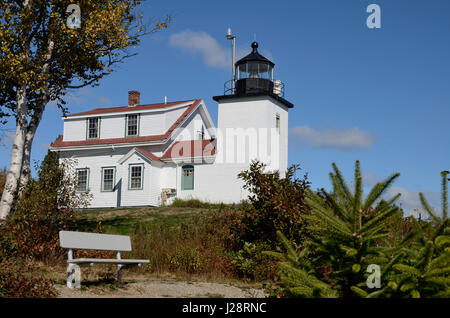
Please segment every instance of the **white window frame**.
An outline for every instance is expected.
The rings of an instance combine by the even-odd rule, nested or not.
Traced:
[[[102,167],[101,176],[101,192],[113,192],[115,187],[116,172],[116,168],[114,167]],[[110,189],[105,189],[105,170],[113,170],[112,181],[112,188]]]
[[[90,169],[88,168],[79,168],[77,169],[76,170],[76,179],[77,183],[76,188],[76,192],[80,193],[84,193],[88,191],[89,189],[89,185]],[[79,179],[79,172],[81,171],[85,171],[86,173],[86,185],[84,191],[82,188],[80,191],[79,187],[79,183],[78,185]]]
[[[86,134],[86,138],[89,139],[99,139],[100,137],[100,125],[101,121],[100,117],[95,117],[91,118],[87,118],[86,125],[87,125]],[[91,120],[97,120],[97,125],[96,129],[97,129],[96,133],[96,137],[91,137],[90,131],[91,129],[90,124]]]
[[[126,137],[132,137],[139,136],[139,132],[140,114],[129,114],[127,115],[126,116],[126,124],[125,131]],[[129,117],[131,116],[136,116],[136,134],[132,135],[129,134]]]
[[[144,182],[144,164],[131,164],[129,165],[128,180],[128,190],[143,190]],[[133,168],[135,167],[139,167],[141,168],[140,183],[140,187],[138,188],[133,188],[132,185],[132,176]]]

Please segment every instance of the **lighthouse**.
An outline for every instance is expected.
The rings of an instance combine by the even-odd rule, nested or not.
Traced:
[[[234,64],[234,74],[233,79],[225,83],[223,95],[212,97],[218,104],[218,132],[220,137],[217,141],[218,156],[229,168],[234,167],[236,174],[247,169],[252,160],[257,160],[266,164],[269,171],[279,171],[282,176],[287,171],[288,158],[288,111],[295,106],[285,99],[284,83],[275,77],[275,64],[258,52],[259,44],[254,41],[251,45],[252,52]]]

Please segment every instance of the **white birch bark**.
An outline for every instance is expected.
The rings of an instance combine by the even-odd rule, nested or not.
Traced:
[[[31,169],[30,165],[31,159],[31,153],[32,145],[36,131],[40,122],[43,112],[43,108],[39,113],[39,115],[34,114],[37,116],[36,121],[32,120],[27,129],[25,136],[23,155],[22,168],[20,178],[19,189],[19,197],[21,199],[24,187],[27,185],[31,175]]]
[[[43,115],[45,107],[49,100],[49,92],[48,85],[49,87],[48,80],[43,91],[43,96],[40,105],[37,106],[40,108],[35,110],[32,118],[27,128],[24,145],[24,150],[22,168],[20,179],[19,199],[22,197],[23,191],[29,180],[31,175],[31,168],[30,166],[32,145],[36,131],[39,125]],[[42,68],[42,73],[44,76],[48,75],[50,63],[51,58],[54,47],[54,41],[50,38],[48,42],[46,60]]]
[[[5,186],[0,203],[0,220],[5,220],[9,213],[17,190],[22,168],[23,157],[27,126],[27,111],[28,111],[26,95],[26,86],[22,85],[16,92],[17,102],[16,136],[15,136],[11,154],[10,167],[6,179]]]

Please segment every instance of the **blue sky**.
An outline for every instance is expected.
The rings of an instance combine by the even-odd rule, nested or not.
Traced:
[[[163,17],[166,13],[173,14],[173,23],[167,30],[145,38],[136,50],[139,54],[121,65],[115,73],[101,81],[100,86],[73,91],[68,98],[68,105],[73,113],[100,107],[127,105],[127,90],[140,90],[142,103],[161,103],[166,95],[170,101],[203,98],[217,124],[217,104],[211,97],[223,94],[223,83],[231,78],[230,55],[230,42],[224,37],[229,26],[236,36],[239,56],[249,51],[251,42],[256,38],[261,53],[275,62],[275,76],[286,84],[286,98],[296,106],[290,110],[289,163],[299,163],[308,174],[313,188],[330,187],[328,175],[332,162],[336,162],[348,179],[352,178],[355,160],[360,160],[367,187],[395,172],[400,172],[401,176],[389,193],[403,192],[402,204],[409,210],[418,205],[418,191],[425,192],[435,206],[439,205],[440,180],[439,171],[450,170],[450,43],[450,0],[366,0],[240,1],[146,1],[143,8],[144,15],[149,18]],[[59,110],[50,105],[47,109],[36,137],[32,156],[34,160],[42,160],[48,146],[64,130]],[[374,3],[381,7],[381,29],[370,29],[366,26],[367,6]],[[11,138],[3,137],[0,167],[9,165]]]

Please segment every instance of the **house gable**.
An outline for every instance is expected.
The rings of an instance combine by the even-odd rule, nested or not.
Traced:
[[[122,165],[127,162],[132,161],[133,161],[133,159],[137,157],[145,161],[150,164],[159,166],[163,165],[162,161],[159,158],[149,151],[142,148],[136,147],[132,149],[119,160],[118,161],[119,164]]]

